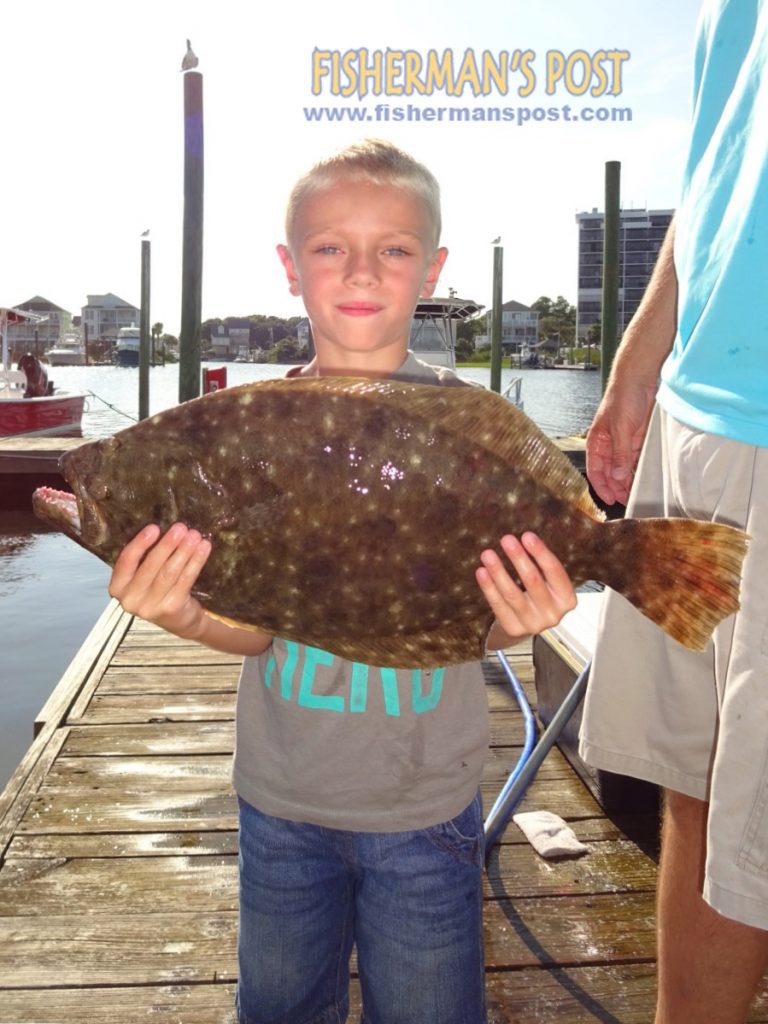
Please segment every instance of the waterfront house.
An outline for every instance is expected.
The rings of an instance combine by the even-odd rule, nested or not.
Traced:
[[[40,355],[58,343],[60,338],[69,333],[72,328],[72,314],[44,297],[37,295],[27,301],[16,304],[14,308],[33,314],[39,319],[8,325],[8,339],[11,350],[18,356],[27,350]]]
[[[122,328],[130,327],[140,322],[140,310],[113,293],[87,295],[87,304],[81,308],[82,322],[90,342],[103,341],[115,343]]]

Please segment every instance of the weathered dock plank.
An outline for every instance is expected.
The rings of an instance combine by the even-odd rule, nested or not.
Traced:
[[[29,1021],[38,1024],[145,1024],[149,1021],[156,1024],[235,1024],[233,1005],[235,987],[233,983],[133,987],[128,988],[79,986],[75,988],[36,989],[32,988],[4,991],[0,1007],[0,1024],[18,1024]]]
[[[125,694],[95,694],[80,716],[72,715],[71,724],[125,724],[180,721],[187,720],[232,720],[235,707],[235,691],[221,693],[211,693],[203,696],[193,693],[153,693],[133,695]]]
[[[123,794],[117,802],[109,794],[73,789],[70,794],[41,792],[31,801],[27,813],[17,827],[17,834],[131,832],[155,832],[159,829],[182,830],[199,830],[232,829],[237,827],[237,805],[234,793],[208,792],[165,792],[147,787],[144,793]]]
[[[108,757],[150,754],[185,755],[192,751],[198,754],[232,753],[234,746],[234,722],[229,721],[178,722],[155,722],[147,724],[103,725],[96,727],[71,726],[62,749],[65,755],[84,756],[90,755]]]
[[[181,906],[187,911],[235,909],[237,904],[236,846],[232,831],[227,833],[227,852],[214,853],[196,850],[194,856],[179,842],[177,852],[154,845],[139,858],[122,849],[120,857],[112,846],[117,835],[99,836],[100,843],[88,857],[81,846],[77,855],[60,843],[57,856],[42,857],[10,856],[0,869],[0,918],[69,914],[73,906],[87,906],[87,913],[138,913],[150,907],[156,912],[171,912]],[[587,896],[654,891],[655,873],[653,864],[629,842],[603,842],[582,859],[548,863],[532,856],[527,846],[504,846],[489,866],[484,897],[490,901],[503,891],[506,900],[552,896]],[[23,902],[17,895],[23,889]]]
[[[0,978],[7,989],[43,986],[55,978],[58,985],[151,984],[198,981],[232,980],[236,978],[236,910],[213,910],[182,912],[171,910],[163,899],[159,908],[143,906],[131,913],[123,909],[124,898],[116,910],[105,909],[45,916],[16,914],[12,919],[0,917]],[[542,965],[570,966],[654,960],[653,899],[652,893],[584,896],[487,901],[485,921],[486,956],[495,971]]]
[[[29,833],[16,835],[7,849],[7,857],[75,858],[110,858],[165,855],[177,856],[233,854],[237,852],[237,833],[235,829],[213,831],[182,831],[83,833]],[[604,817],[588,819],[573,819],[570,823],[577,837],[583,842],[593,844],[608,842],[614,843],[625,842],[624,833],[614,821]],[[511,825],[502,836],[497,850],[502,851],[509,847],[521,847],[523,860],[530,870],[545,872],[549,870],[550,863],[532,855],[527,840],[517,828]],[[496,863],[499,852],[492,854],[489,866],[489,877],[507,868]],[[577,870],[584,861],[576,860],[573,869]],[[519,864],[509,870],[520,871]]]
[[[71,913],[43,918],[18,915],[0,920],[0,989],[48,987],[52,983],[62,986],[177,984],[186,982],[211,983],[236,980],[236,911],[193,913],[167,913],[161,912],[89,914],[82,908],[71,908]]]

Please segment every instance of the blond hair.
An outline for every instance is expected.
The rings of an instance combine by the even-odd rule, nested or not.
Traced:
[[[359,182],[363,181],[378,185],[390,185],[412,193],[424,201],[434,232],[434,243],[437,248],[441,229],[440,192],[438,181],[423,164],[388,141],[374,138],[368,138],[352,144],[316,164],[296,182],[290,194],[287,206],[285,223],[287,240],[290,244],[298,209],[305,198],[342,181]]]

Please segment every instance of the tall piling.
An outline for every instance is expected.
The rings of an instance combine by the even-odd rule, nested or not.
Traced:
[[[179,402],[197,397],[200,393],[203,235],[204,157],[203,106],[203,75],[197,71],[189,70],[184,72],[184,199],[180,337]]]
[[[491,342],[490,377],[490,390],[501,393],[501,353],[503,285],[503,247],[499,245],[494,245],[492,307]]]
[[[139,368],[139,396],[138,411],[140,420],[149,417],[149,377],[150,355],[150,272],[151,244],[148,238],[142,238],[141,245],[141,286]]]
[[[618,316],[620,273],[620,174],[621,164],[617,161],[608,161],[605,166],[605,205],[604,228],[601,323],[601,384],[604,391],[608,381],[619,338]]]

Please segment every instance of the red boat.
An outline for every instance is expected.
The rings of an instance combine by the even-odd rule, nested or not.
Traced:
[[[36,357],[28,354],[19,359],[19,369],[11,369],[7,339],[7,324],[35,319],[34,315],[16,309],[0,307],[0,333],[2,337],[2,364],[0,368],[0,437],[22,434],[29,435],[80,434],[82,416],[86,395],[82,393],[57,392],[48,382],[45,369]]]
[[[31,398],[15,397],[23,394],[23,388],[2,388],[2,376],[0,372],[0,437],[19,434],[34,435],[44,435],[65,434],[77,436],[80,432],[85,399],[86,395],[63,393]]]

